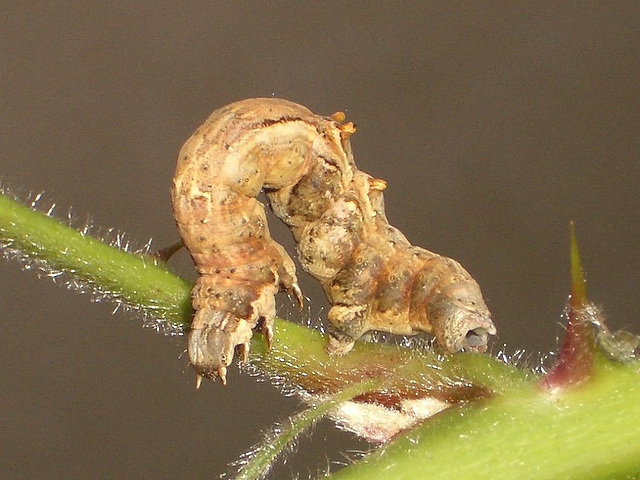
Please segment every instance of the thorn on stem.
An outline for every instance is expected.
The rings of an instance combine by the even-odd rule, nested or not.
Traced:
[[[182,240],[179,241],[174,243],[166,247],[159,250],[153,254],[154,258],[165,263],[176,253],[185,246]]]
[[[581,383],[590,377],[593,367],[595,347],[594,332],[594,326],[604,324],[598,309],[588,302],[585,277],[579,254],[573,221],[570,225],[570,250],[572,284],[570,300],[567,309],[568,324],[562,346],[556,363],[549,373],[540,382],[540,387],[549,391],[557,391]]]

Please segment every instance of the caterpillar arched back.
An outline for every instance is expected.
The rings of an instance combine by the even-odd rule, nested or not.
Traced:
[[[301,299],[294,263],[285,250],[270,237],[264,206],[255,197],[264,189],[275,214],[289,226],[298,245],[298,257],[303,268],[321,282],[332,306],[328,313],[329,327],[328,353],[346,354],[360,336],[371,329],[407,335],[425,331],[434,334],[440,346],[451,353],[460,350],[485,351],[488,335],[497,333],[477,283],[457,261],[411,245],[401,232],[387,223],[382,193],[387,184],[357,169],[348,138],[356,131],[352,123],[344,123],[344,113],[327,117],[315,115],[303,106],[280,99],[246,99],[215,111],[184,145],[178,159],[172,190],[174,214],[179,231],[200,275],[193,291],[194,316],[188,338],[189,357],[199,376],[226,380],[226,371],[237,347],[242,357],[246,357],[253,328],[258,326],[271,344],[275,311],[274,296],[280,288]]]

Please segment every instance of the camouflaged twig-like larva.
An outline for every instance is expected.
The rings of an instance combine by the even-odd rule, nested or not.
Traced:
[[[194,317],[188,339],[189,358],[200,377],[217,377],[226,382],[226,370],[237,346],[243,358],[247,356],[252,330],[258,325],[271,343],[276,291],[283,289],[302,299],[293,262],[283,248],[270,237],[264,207],[255,197],[264,188],[274,212],[292,229],[302,267],[322,283],[330,302],[328,352],[346,354],[360,336],[371,329],[407,335],[424,331],[433,333],[442,349],[452,352],[460,350],[485,351],[488,335],[496,332],[477,283],[458,262],[410,244],[400,231],[387,223],[382,192],[387,184],[356,169],[348,139],[356,130],[339,112],[330,117],[317,116],[304,107],[281,99],[247,99],[216,110],[185,144],[180,152],[172,190],[174,214],[181,235],[201,275],[193,291]]]

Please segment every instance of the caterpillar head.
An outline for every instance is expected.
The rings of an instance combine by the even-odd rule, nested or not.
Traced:
[[[451,353],[463,350],[470,352],[484,352],[487,348],[488,337],[497,333],[488,309],[484,301],[478,285],[474,280],[470,282],[450,284],[442,291],[438,298],[428,306],[428,317],[432,326],[434,334],[440,346]]]

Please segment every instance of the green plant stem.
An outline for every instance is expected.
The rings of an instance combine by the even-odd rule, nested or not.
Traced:
[[[304,385],[303,378],[311,378],[310,387],[326,392],[344,387],[363,374],[391,378],[390,388],[406,388],[411,392],[434,391],[444,387],[479,388],[494,395],[481,401],[449,409],[357,464],[333,476],[347,479],[383,478],[570,478],[574,479],[637,478],[640,474],[640,374],[637,360],[621,365],[599,358],[596,373],[584,384],[556,395],[537,389],[530,375],[483,355],[457,355],[442,357],[426,352],[415,352],[387,345],[359,344],[352,354],[337,358],[324,356],[324,340],[317,332],[282,321],[276,321],[276,344],[268,355],[262,337],[254,334],[252,363],[259,369],[293,384]],[[0,244],[2,248],[38,265],[45,273],[62,272],[117,302],[123,302],[173,326],[186,326],[192,317],[189,296],[190,285],[149,256],[126,253],[68,227],[5,196],[0,194]],[[464,401],[464,393],[456,399]]]
[[[168,270],[165,265],[148,255],[128,253],[82,233],[40,212],[31,209],[5,195],[0,195],[0,245],[18,252],[19,256],[28,261],[35,261],[47,275],[61,272],[115,302],[122,302],[174,327],[182,327],[188,325],[191,313],[190,296],[191,285]]]
[[[251,361],[260,370],[288,384],[303,388],[309,393],[332,394],[366,378],[385,379],[385,389],[380,395],[387,393],[405,398],[435,397],[451,403],[498,393],[503,394],[510,389],[520,387],[525,381],[534,379],[534,375],[505,364],[489,356],[478,354],[439,355],[432,350],[403,348],[391,344],[358,342],[351,353],[344,356],[329,356],[325,351],[326,338],[319,332],[290,322],[277,319],[273,346],[268,355],[263,338],[253,335]]]
[[[431,480],[461,478],[479,480],[517,479],[521,480],[556,479],[640,479],[640,370],[637,363],[633,365],[612,364],[600,358],[595,376],[590,382],[570,391],[554,395],[529,386],[502,396],[464,407],[448,410],[361,461],[330,476],[331,480],[347,480],[417,478]]]

